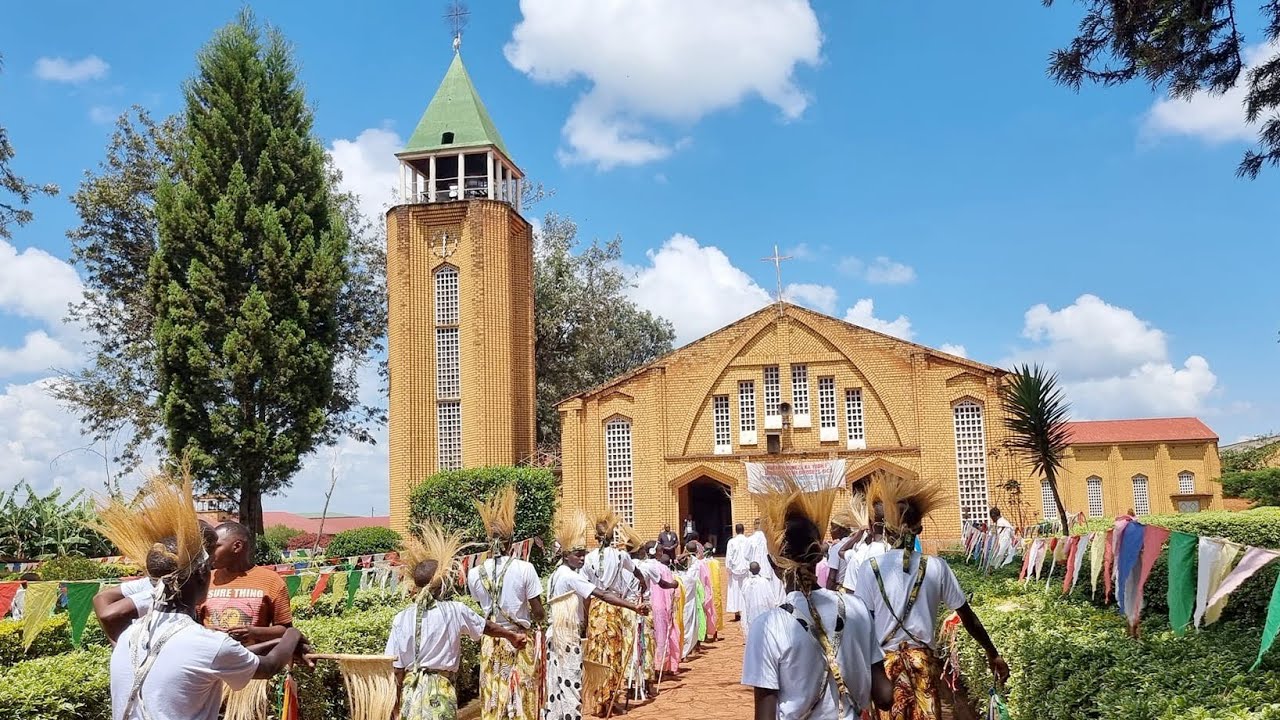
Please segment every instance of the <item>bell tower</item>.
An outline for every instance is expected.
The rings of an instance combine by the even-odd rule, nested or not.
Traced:
[[[491,465],[514,465],[532,454],[535,442],[534,300],[532,230],[519,211],[523,179],[473,85],[455,43],[455,54],[446,74],[403,151],[397,154],[400,164],[399,203],[387,212],[388,353],[390,380],[389,417],[390,500],[392,527],[403,532],[408,524],[410,490],[436,471]]]

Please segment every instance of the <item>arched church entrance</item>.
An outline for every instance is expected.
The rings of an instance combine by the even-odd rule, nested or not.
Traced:
[[[728,540],[732,535],[732,504],[730,487],[716,479],[703,475],[680,487],[678,501],[680,521],[680,532],[683,542],[687,523],[691,518],[698,541],[715,545],[717,555],[724,555]]]

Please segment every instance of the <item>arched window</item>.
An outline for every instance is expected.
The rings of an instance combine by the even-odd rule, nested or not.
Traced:
[[[961,517],[984,518],[988,516],[989,508],[986,468],[986,455],[983,406],[972,400],[965,400],[955,404],[953,408],[959,505],[961,510]]]
[[[1196,490],[1195,483],[1195,476],[1192,472],[1184,470],[1178,474],[1179,488],[1179,493],[1185,495],[1195,494]]]
[[[1149,496],[1148,491],[1148,479],[1146,475],[1139,474],[1132,476],[1134,508],[1133,506],[1134,513],[1138,516],[1145,516],[1151,513]]]
[[[634,506],[631,421],[624,418],[616,418],[606,423],[605,428],[606,474],[606,489],[608,502],[613,510],[629,525],[634,525]]]
[[[1102,490],[1102,479],[1097,476],[1091,476],[1086,479],[1087,489],[1088,512],[1090,517],[1102,517],[1104,514],[1104,508]]]

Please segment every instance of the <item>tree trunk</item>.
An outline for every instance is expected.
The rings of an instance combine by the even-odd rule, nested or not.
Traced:
[[[1054,469],[1051,464],[1046,464],[1045,472],[1046,480],[1050,487],[1061,524],[1061,530],[1064,535],[1069,535],[1070,531],[1067,520],[1067,516],[1056,482],[1056,475]]]
[[[239,504],[239,522],[247,527],[256,537],[264,532],[261,498],[261,493],[253,487],[242,485]]]

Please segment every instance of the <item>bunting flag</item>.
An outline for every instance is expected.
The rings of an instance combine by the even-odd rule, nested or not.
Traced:
[[[365,573],[361,572],[350,572],[347,577],[346,590],[347,595],[346,604],[349,609],[354,605],[354,599],[357,591],[360,587],[362,578]]]
[[[1033,553],[1033,549],[1040,540],[1024,540],[1023,561],[1018,578],[1019,581],[1024,581],[1026,577],[1031,558]]]
[[[23,616],[23,644],[24,652],[28,649],[45,624],[59,597],[59,582],[54,581],[46,582],[29,582],[26,589]]]
[[[1104,549],[1104,568],[1103,572],[1104,592],[1104,602],[1109,604],[1111,596],[1113,584],[1116,549],[1119,537],[1117,529],[1114,527],[1107,531],[1106,542]]]
[[[1248,547],[1237,565],[1224,577],[1208,599],[1208,606],[1212,607],[1218,602],[1224,599],[1257,572],[1275,559],[1280,556],[1280,551],[1261,548]]]
[[[1064,566],[1064,576],[1062,586],[1062,594],[1066,594],[1070,592],[1077,566],[1076,560],[1079,555],[1079,547],[1083,536],[1076,535],[1068,538],[1066,562]]]
[[[1065,546],[1066,538],[1059,539],[1055,537],[1050,540],[1048,547],[1048,553],[1051,557],[1050,567],[1045,582],[1045,590],[1047,593],[1055,569],[1057,565],[1059,554],[1057,549],[1061,546]]]
[[[300,576],[301,580],[299,590],[299,594],[309,594],[315,584],[317,579],[317,575],[309,573]]]
[[[1130,521],[1124,527],[1121,536],[1117,558],[1117,578],[1116,595],[1121,614],[1128,618],[1133,615],[1133,604],[1136,597],[1136,584],[1139,576],[1133,572],[1138,568],[1143,542],[1143,525],[1136,521]]]
[[[460,557],[459,564],[458,586],[466,587],[469,572],[472,567],[482,564],[488,558],[488,551]]]
[[[333,577],[331,578],[330,585],[332,591],[335,595],[346,594],[347,580],[350,574],[346,571],[339,571],[334,573]]]
[[[321,572],[311,593],[311,602],[314,604],[327,587],[332,572]]]
[[[86,622],[91,611],[93,598],[100,588],[100,584],[94,580],[86,582],[72,582],[67,584],[67,605],[70,623],[71,641],[75,648],[79,648]]]
[[[302,576],[294,574],[284,576],[284,580],[290,599],[298,595],[301,588],[302,580]]]
[[[0,618],[6,617],[11,607],[17,592],[21,586],[21,582],[15,581],[10,582],[0,582]]]
[[[1190,534],[1179,532],[1173,532],[1170,538],[1168,567],[1169,573],[1167,598],[1170,622],[1175,636],[1183,636],[1191,621],[1195,607],[1196,585],[1196,560],[1198,544],[1198,538]]]
[[[1103,561],[1109,538],[1109,532],[1095,532],[1090,547],[1091,596],[1096,597],[1099,577],[1103,569]]]
[[[1280,632],[1280,580],[1279,578],[1272,591],[1258,655],[1250,670],[1256,670],[1262,662],[1264,656],[1269,649]]]
[[[286,675],[282,688],[282,695],[281,706],[279,716],[280,720],[299,720],[299,700],[296,682],[289,673]]]
[[[1143,526],[1141,559],[1139,565],[1139,574],[1129,616],[1130,626],[1135,628],[1139,625],[1141,611],[1144,606],[1143,598],[1145,586],[1152,569],[1162,550],[1164,544],[1170,535],[1170,531],[1162,526]]]
[[[1079,582],[1084,566],[1084,560],[1088,555],[1091,541],[1095,533],[1090,532],[1080,536],[1077,549],[1075,547],[1075,559],[1073,564],[1071,584],[1067,591],[1072,593]]]
[[[1198,546],[1197,590],[1194,624],[1197,628],[1216,622],[1225,606],[1226,596],[1217,597],[1215,592],[1230,569],[1235,558],[1239,553],[1243,546],[1218,538],[1209,538],[1201,537]],[[1209,602],[1210,596],[1218,598],[1213,604]]]

